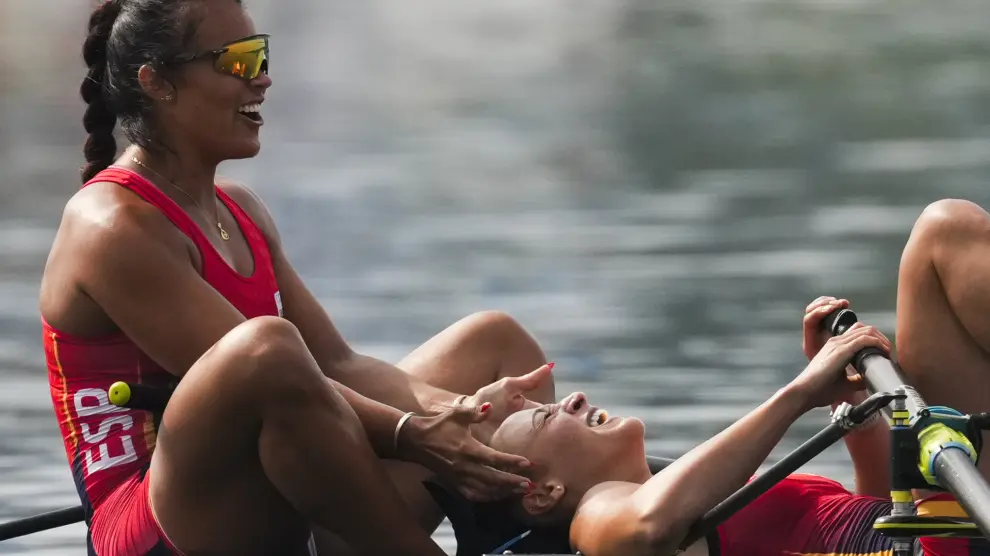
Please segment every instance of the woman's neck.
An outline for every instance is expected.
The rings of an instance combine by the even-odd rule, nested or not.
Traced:
[[[629,465],[617,465],[612,468],[612,478],[609,480],[638,484],[640,485],[645,483],[653,477],[653,473],[648,462],[644,449],[642,453],[630,454],[623,463]]]
[[[652,478],[653,474],[648,465],[644,467],[641,471],[638,479],[634,481],[638,484],[644,484]]]
[[[156,153],[137,147],[132,147],[126,150],[121,160],[127,166],[136,165],[142,173],[151,177],[154,182],[170,196],[179,195],[183,201],[191,199],[200,206],[211,207],[215,201],[215,178],[217,165],[208,163],[188,154]]]

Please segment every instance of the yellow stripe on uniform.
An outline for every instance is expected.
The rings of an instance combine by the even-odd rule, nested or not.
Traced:
[[[52,332],[51,337],[55,362],[60,377],[62,390],[62,404],[66,422],[70,435],[70,440],[73,453],[78,446],[78,438],[74,422],[71,414],[69,410],[69,389],[67,383],[67,379],[59,357],[57,333]]]
[[[146,445],[149,452],[153,452],[157,441],[157,432],[154,423],[154,417],[148,412],[144,425],[144,436]]]
[[[960,518],[969,518],[968,514],[957,502],[949,500],[933,500],[931,501],[922,501],[917,506],[917,516],[924,516],[947,517]]]
[[[923,523],[911,522],[909,523],[875,523],[873,527],[875,529],[942,529],[965,530],[972,530],[976,529],[975,523],[947,523],[943,522],[935,523]]]

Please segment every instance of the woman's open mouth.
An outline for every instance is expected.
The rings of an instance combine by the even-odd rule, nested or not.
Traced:
[[[590,427],[596,427],[604,424],[610,419],[606,411],[600,408],[593,407],[588,411],[587,422]]]
[[[261,104],[259,103],[242,106],[238,111],[239,114],[246,119],[251,121],[254,125],[263,125],[264,121],[260,113]]]

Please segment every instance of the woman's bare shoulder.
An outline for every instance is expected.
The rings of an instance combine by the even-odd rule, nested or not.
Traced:
[[[611,481],[598,484],[587,491],[579,503],[572,521],[570,531],[571,544],[582,553],[590,556],[595,554],[610,555],[619,551],[628,552],[637,542],[639,523],[639,517],[631,498],[639,486],[633,483]]]
[[[94,183],[75,193],[65,204],[41,277],[39,305],[44,318],[54,326],[70,332],[90,331],[94,319],[99,320],[101,311],[88,293],[92,284],[128,278],[134,265],[156,258],[188,265],[190,258],[189,248],[184,238],[157,209],[123,188],[111,183]],[[109,327],[107,317],[98,326]],[[81,319],[80,314],[89,315]]]
[[[161,211],[131,191],[112,183],[97,182],[79,190],[66,202],[57,234],[59,240],[68,244],[93,248],[103,245],[119,248],[121,242],[128,244],[135,242],[139,244],[149,241],[159,244],[165,243],[184,252],[184,244],[177,234],[167,233],[172,227]]]
[[[597,554],[647,554],[657,556],[652,549],[655,545],[657,532],[665,528],[650,522],[637,503],[634,495],[642,485],[628,482],[604,482],[588,490],[580,502],[572,522],[570,534],[572,544],[584,554],[591,556]],[[709,556],[707,542],[701,539],[679,555],[683,556]]]

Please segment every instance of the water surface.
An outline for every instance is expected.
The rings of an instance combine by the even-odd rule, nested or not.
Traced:
[[[431,0],[414,3],[281,0],[250,2],[258,26],[273,33],[273,88],[265,105],[264,151],[257,159],[226,164],[222,171],[250,183],[275,214],[293,262],[346,337],[360,350],[393,362],[451,322],[474,311],[497,308],[511,313],[537,337],[557,366],[559,394],[581,389],[615,413],[640,415],[648,423],[648,450],[674,457],[716,433],[762,401],[802,368],[799,325],[804,305],[822,293],[849,297],[862,318],[893,334],[897,261],[911,225],[926,204],[945,196],[965,197],[986,205],[990,163],[987,7],[978,0],[929,3],[912,0],[813,2],[684,0],[672,2],[569,0],[474,2]],[[77,55],[85,23],[84,7],[50,0],[5,0],[0,8],[0,67],[9,78],[0,83],[0,367],[0,520],[77,503],[48,396],[36,305],[38,281],[62,206],[79,182],[82,108],[74,95],[84,71]],[[84,554],[84,529],[76,525],[3,545],[2,553]],[[836,445],[804,468],[850,483],[848,454]],[[769,460],[776,460],[826,424],[824,411],[799,420]],[[22,57],[40,27],[52,43]],[[445,526],[436,538],[450,549],[453,539]]]

